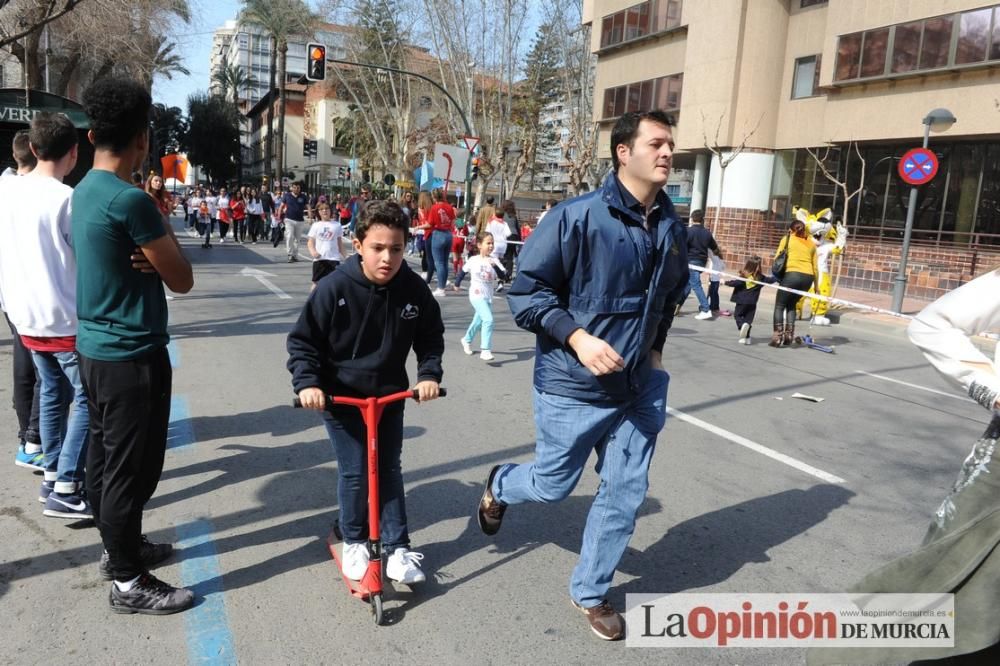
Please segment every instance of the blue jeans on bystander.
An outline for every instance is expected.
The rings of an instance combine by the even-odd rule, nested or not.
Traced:
[[[73,494],[82,489],[89,430],[89,416],[87,398],[81,381],[78,352],[46,352],[32,351],[32,358],[41,381],[39,404],[39,426],[42,442],[46,480],[55,475],[55,492],[62,494]]]

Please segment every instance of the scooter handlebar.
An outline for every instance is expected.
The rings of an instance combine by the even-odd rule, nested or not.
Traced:
[[[300,399],[296,397],[293,399],[292,406],[295,408],[302,408],[302,404]],[[417,390],[409,391],[409,397],[419,401],[419,396]],[[447,388],[439,388],[439,392],[438,397],[447,397]],[[331,398],[331,396],[327,396],[327,402],[326,409],[328,410],[333,406],[334,402]]]

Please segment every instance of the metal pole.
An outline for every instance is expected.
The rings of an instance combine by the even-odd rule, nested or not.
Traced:
[[[917,203],[918,187],[912,186],[909,198],[899,269],[895,279],[892,303],[892,310],[897,313],[902,313],[903,302],[907,284],[906,268],[911,237]],[[926,122],[922,148],[927,149],[929,141],[930,122]]]

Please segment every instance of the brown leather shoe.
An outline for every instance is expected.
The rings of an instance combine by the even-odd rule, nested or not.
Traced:
[[[496,499],[492,492],[492,485],[496,474],[501,466],[496,464],[491,470],[487,479],[482,497],[477,509],[478,523],[483,533],[490,536],[494,535],[499,531],[507,505]]]
[[[610,641],[619,640],[625,636],[625,625],[623,616],[615,610],[609,601],[605,600],[596,606],[585,609],[574,601],[571,601],[575,607],[586,615],[592,630],[599,638]]]

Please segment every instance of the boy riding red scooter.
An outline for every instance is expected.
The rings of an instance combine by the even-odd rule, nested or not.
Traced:
[[[323,411],[324,422],[335,449],[338,465],[339,530],[344,542],[341,567],[345,578],[360,582],[384,549],[388,553],[386,576],[407,585],[425,580],[420,564],[423,555],[410,550],[400,461],[405,398],[412,396],[422,402],[438,398],[444,340],[440,307],[424,281],[403,262],[409,223],[401,208],[393,202],[373,201],[361,208],[353,242],[357,254],[317,283],[287,341],[293,387],[303,407]],[[371,444],[360,400],[330,402],[327,397],[380,398],[381,419],[377,419],[377,467],[381,505],[381,544],[369,542],[367,456]],[[411,390],[404,363],[412,347],[418,359],[418,380]]]

